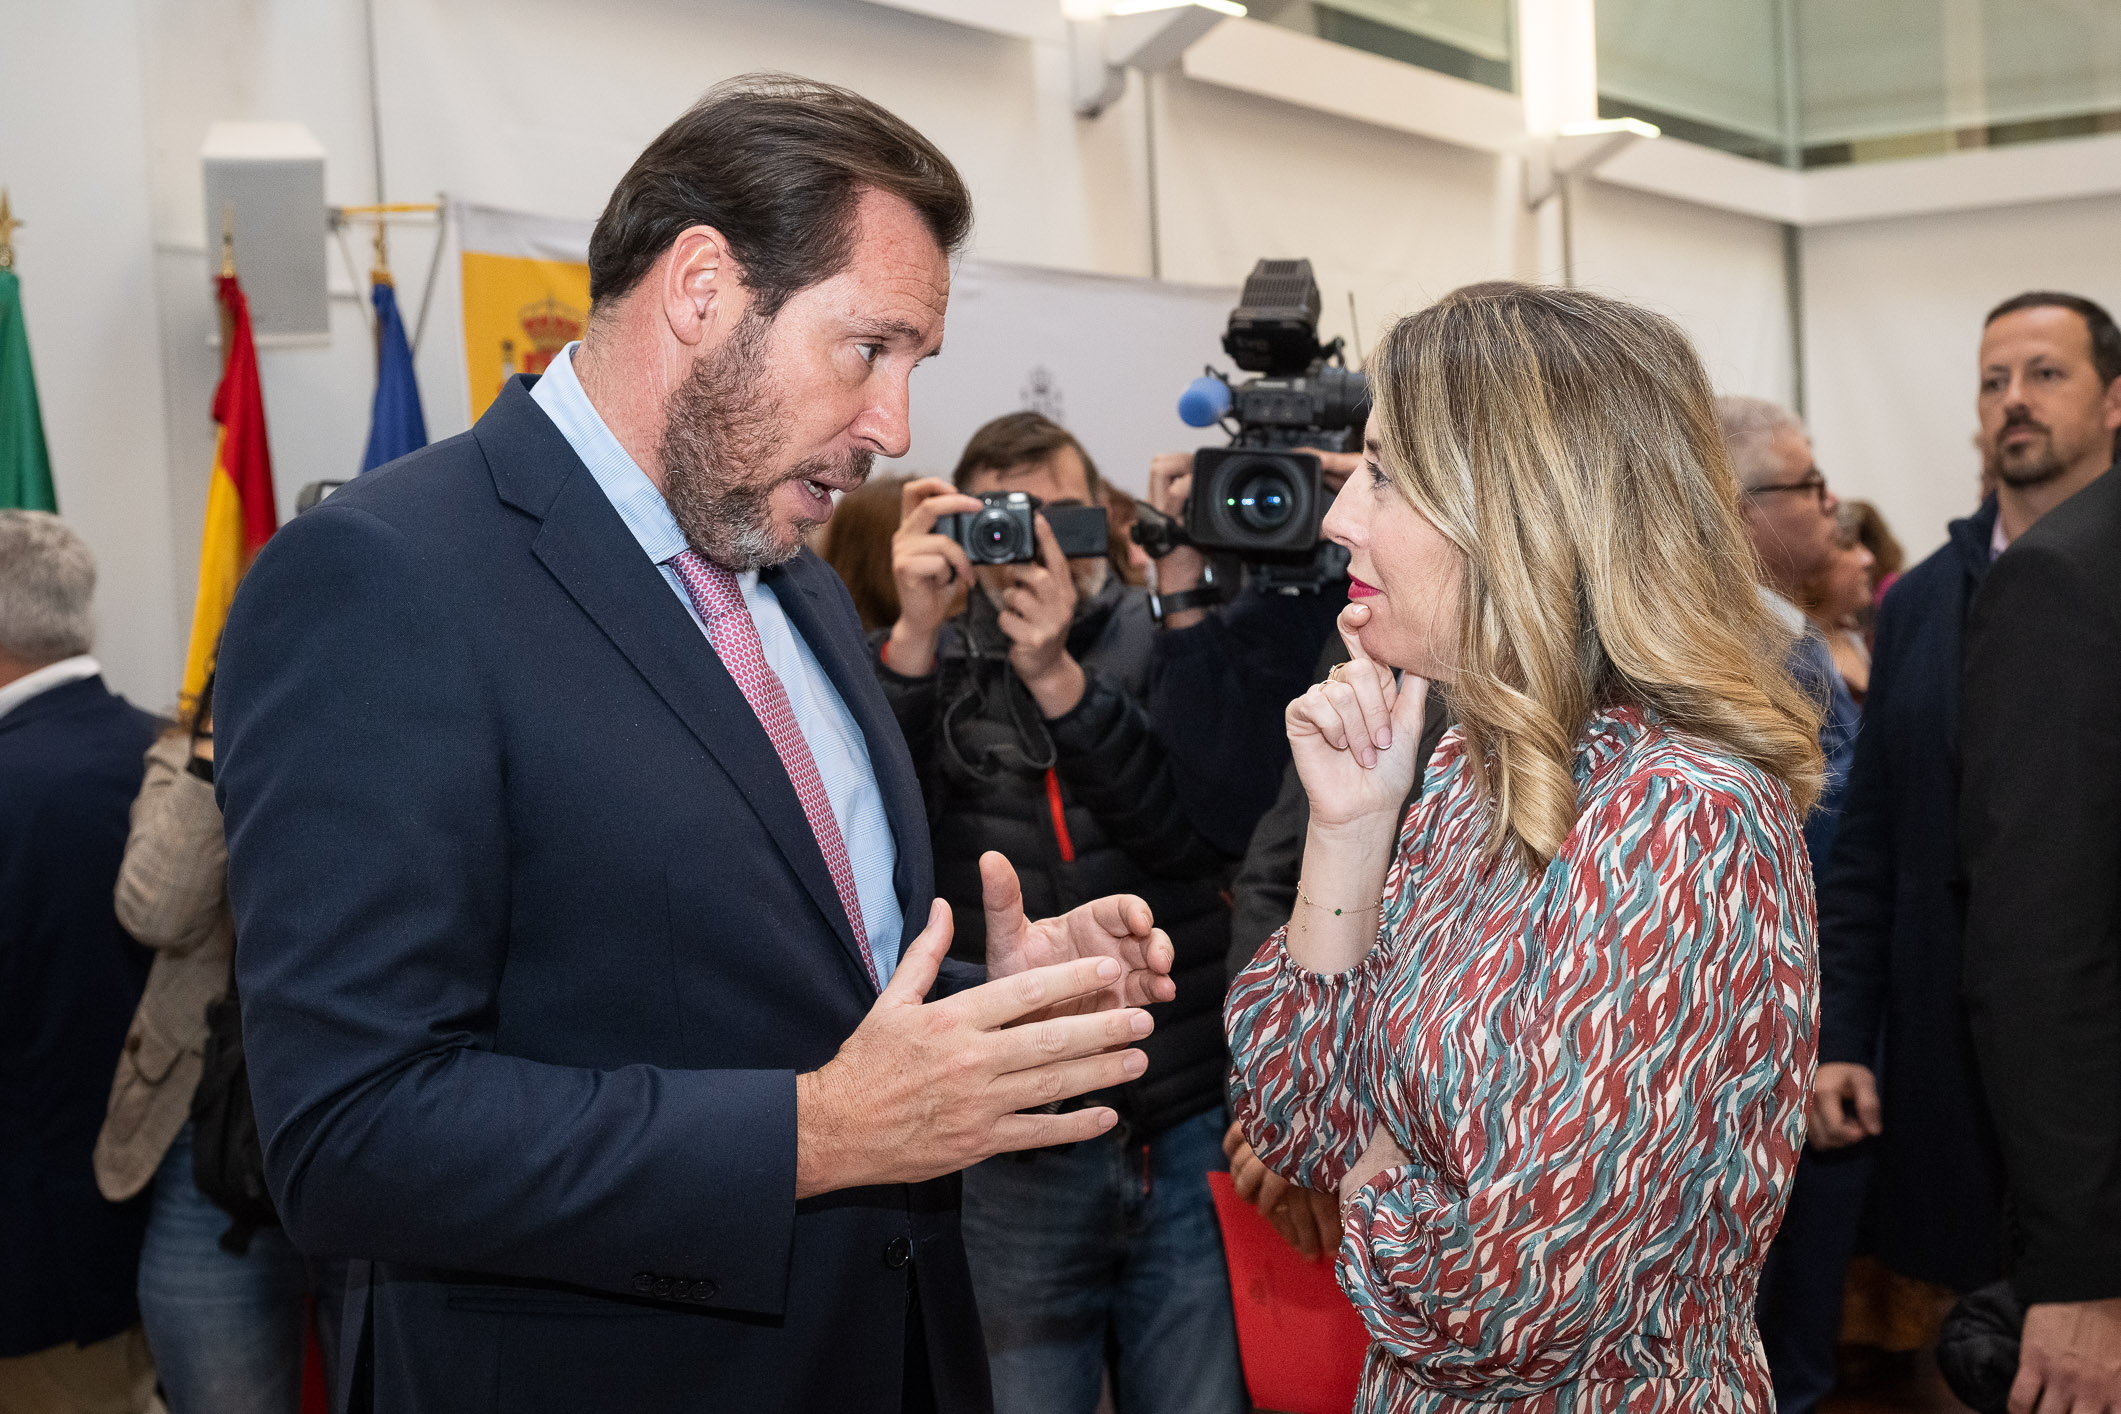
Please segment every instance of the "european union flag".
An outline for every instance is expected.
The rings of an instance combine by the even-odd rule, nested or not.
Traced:
[[[380,350],[370,436],[361,468],[363,473],[427,445],[427,438],[411,352],[391,281],[380,279],[371,286]]]

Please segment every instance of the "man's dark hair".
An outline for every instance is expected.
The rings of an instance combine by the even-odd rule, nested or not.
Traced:
[[[1063,427],[1038,412],[1024,411],[998,417],[980,427],[968,442],[953,473],[952,481],[961,491],[980,470],[1004,471],[1046,461],[1065,448],[1073,448],[1085,468],[1089,498],[1086,505],[1103,505],[1102,484],[1092,458],[1079,441]]]
[[[2006,314],[2030,308],[2055,307],[2074,311],[2084,320],[2089,333],[2094,367],[2102,384],[2109,385],[2121,374],[2121,330],[2104,307],[2090,299],[2072,294],[2048,291],[2030,291],[2005,300],[1990,311],[1984,321],[1984,328]]]
[[[772,319],[789,297],[842,271],[853,255],[858,197],[868,187],[897,195],[913,206],[946,256],[956,252],[969,234],[972,202],[963,181],[942,152],[902,120],[849,89],[784,74],[758,72],[717,84],[645,149],[614,189],[590,239],[589,261],[592,310],[631,291],[682,231],[694,225],[712,226],[725,237],[763,318]]]

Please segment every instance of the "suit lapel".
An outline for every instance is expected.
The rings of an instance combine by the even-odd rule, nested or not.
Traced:
[[[904,922],[900,951],[926,926],[928,899],[915,899],[914,855],[925,844],[927,821],[919,783],[903,734],[878,681],[858,628],[850,632],[845,620],[853,615],[851,603],[833,605],[833,599],[845,600],[845,591],[833,571],[807,549],[792,562],[762,574],[792,623],[819,660],[862,732],[896,846],[894,885]]]
[[[868,976],[825,861],[780,758],[741,690],[588,471],[540,409],[525,396],[501,400],[476,429],[505,498],[543,520],[531,551],[734,782],[839,938],[862,979]],[[511,466],[505,477],[500,465],[529,454],[548,464],[564,458],[557,478]],[[507,419],[489,438],[487,424],[498,412]],[[548,436],[523,424],[526,411]]]

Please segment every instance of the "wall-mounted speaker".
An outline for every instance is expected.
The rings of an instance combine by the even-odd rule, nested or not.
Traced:
[[[219,271],[224,221],[232,230],[236,271],[249,302],[254,333],[261,346],[328,342],[327,237],[323,147],[303,124],[288,122],[223,122],[212,125],[202,151],[209,274]]]

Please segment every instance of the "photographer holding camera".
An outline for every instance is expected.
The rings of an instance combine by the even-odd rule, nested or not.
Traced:
[[[1094,1100],[1117,1108],[1121,1122],[1103,1137],[1022,1160],[983,1163],[964,1174],[964,1235],[988,1345],[998,1414],[1093,1410],[1110,1349],[1115,1394],[1126,1409],[1234,1413],[1246,1408],[1225,1271],[1204,1172],[1221,1165],[1225,1055],[1220,1016],[1229,916],[1222,894],[1236,860],[1195,828],[1152,718],[1152,680],[1169,646],[1199,632],[1160,633],[1147,590],[1125,584],[1104,555],[1101,490],[1094,467],[1070,433],[1033,412],[990,421],[970,439],[950,485],[933,478],[909,484],[892,557],[902,614],[878,643],[879,675],[910,746],[931,814],[938,893],[954,905],[957,950],[983,948],[980,856],[998,850],[1016,867],[1027,907],[1121,889],[1146,899],[1175,944],[1177,1000],[1155,1006],[1145,1075]],[[1190,731],[1218,708],[1205,701],[1168,726]],[[957,586],[974,585],[962,615],[945,620]]]

